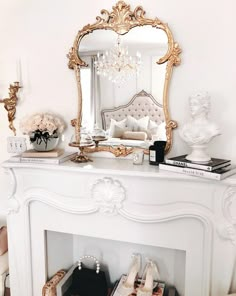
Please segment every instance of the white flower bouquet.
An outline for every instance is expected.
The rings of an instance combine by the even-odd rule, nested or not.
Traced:
[[[37,113],[23,119],[20,123],[20,128],[23,134],[29,135],[31,143],[37,142],[35,143],[39,145],[43,142],[45,143],[45,148],[47,149],[48,142],[52,140],[54,138],[58,138],[65,128],[65,124],[63,120],[57,116],[53,114],[49,113]]]

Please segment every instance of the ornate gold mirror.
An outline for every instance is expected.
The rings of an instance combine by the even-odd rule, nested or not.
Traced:
[[[174,40],[169,27],[157,18],[151,19],[145,17],[145,12],[141,6],[136,7],[133,12],[124,1],[119,1],[110,12],[106,10],[101,11],[101,17],[97,16],[95,23],[84,26],[78,33],[68,56],[69,60],[69,68],[75,70],[78,92],[78,109],[77,118],[71,121],[75,129],[75,138],[69,145],[80,148],[81,153],[75,161],[87,161],[87,157],[82,152],[110,151],[117,156],[130,154],[135,147],[147,148],[150,141],[159,137],[162,129],[162,139],[167,141],[165,152],[170,150],[172,143],[172,129],[177,128],[177,123],[170,118],[168,103],[168,90],[173,67],[180,64],[179,55],[181,51],[178,45]],[[82,131],[82,127],[87,127],[91,129],[96,125],[92,133],[92,138]],[[95,136],[98,130],[100,135]]]

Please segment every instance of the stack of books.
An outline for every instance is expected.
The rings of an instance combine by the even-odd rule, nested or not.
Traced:
[[[186,158],[187,154],[171,158],[165,160],[165,162],[159,164],[159,169],[169,171],[181,173],[189,175],[194,176],[217,180],[222,180],[229,176],[230,176],[236,173],[236,166],[231,165],[231,161],[224,159],[213,158],[207,163],[199,163],[188,161]]]
[[[155,285],[156,284],[153,290],[152,296],[163,296],[164,294],[165,287],[165,283],[164,282],[154,281]],[[126,275],[122,275],[120,279],[115,286],[110,296],[120,296],[120,293],[118,292],[119,288],[123,283],[126,279],[127,277]],[[137,288],[141,286],[139,285],[144,285],[144,281],[140,279],[139,279],[135,282],[134,287],[134,289],[132,293],[128,296],[133,296],[137,295]],[[173,295],[175,295],[174,293]]]
[[[75,153],[69,152],[65,152],[64,149],[55,149],[51,151],[41,152],[32,149],[26,151],[19,155],[14,156],[9,159],[10,162],[34,163],[51,164],[59,164],[69,160],[78,154],[77,153],[76,151]]]

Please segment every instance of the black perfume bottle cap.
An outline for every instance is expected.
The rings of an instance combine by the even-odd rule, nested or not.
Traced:
[[[165,148],[166,144],[166,141],[155,141],[154,144],[154,146],[158,148],[163,148],[161,149]]]

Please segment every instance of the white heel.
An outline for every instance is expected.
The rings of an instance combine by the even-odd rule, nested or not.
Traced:
[[[133,292],[134,288],[134,283],[136,279],[141,266],[141,258],[139,254],[133,254],[132,257],[133,257],[131,265],[125,281],[119,286],[118,290],[118,294],[121,296],[127,296],[131,294]]]
[[[145,267],[142,279],[142,282],[144,282],[144,285],[140,286],[137,290],[137,296],[152,296],[153,292],[153,290],[156,286],[156,283],[155,285],[154,280],[160,280],[160,275],[156,264],[151,260],[149,260]]]

